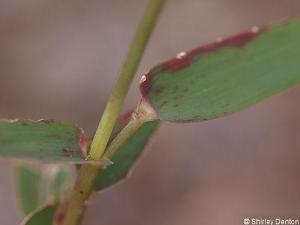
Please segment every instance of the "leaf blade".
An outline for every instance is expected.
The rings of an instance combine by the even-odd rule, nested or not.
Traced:
[[[41,174],[36,171],[26,167],[22,167],[18,166],[16,169],[16,177],[17,185],[16,183],[18,197],[20,205],[22,212],[26,215],[34,210],[38,207],[38,195],[37,195],[39,187],[40,175]]]
[[[66,193],[72,186],[74,182],[75,174],[75,168],[71,165],[46,164],[40,165],[34,165],[27,163],[21,162],[16,167],[16,188],[18,199],[19,204],[22,211],[25,216],[37,209],[49,203],[50,202],[54,202],[62,200]]]
[[[55,206],[46,206],[34,212],[26,218],[24,220],[21,224],[22,225],[53,225],[53,221],[55,216],[56,209],[57,210]]]
[[[0,122],[0,157],[20,158],[24,159],[39,160],[47,162],[60,162],[83,163],[85,162],[85,158],[84,154],[86,150],[88,141],[81,129],[75,126],[63,123],[44,120],[37,121],[17,120],[5,120],[3,118]]]
[[[158,114],[161,120],[166,120],[175,122],[213,119],[236,112],[290,87],[296,84],[300,81],[300,66],[297,59],[300,57],[300,46],[298,43],[300,36],[300,19],[283,25],[275,26],[269,29],[261,29],[258,33],[258,28],[252,30],[226,39],[222,41],[203,46],[186,53],[179,54],[176,58],[170,60],[155,67],[144,77],[140,87],[143,96],[152,106]]]
[[[95,181],[94,188],[98,191],[102,190],[123,180],[128,174],[130,170],[142,153],[147,143],[159,125],[159,121],[151,121],[144,124],[142,126],[132,137],[127,140],[121,148],[114,156],[112,159],[113,165],[111,165],[107,168],[100,171]],[[116,126],[116,127],[120,127],[120,121]]]

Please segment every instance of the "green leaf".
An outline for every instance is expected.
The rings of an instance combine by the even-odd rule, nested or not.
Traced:
[[[72,173],[71,170],[75,169],[74,167],[66,169],[67,168],[59,167],[57,172],[49,186],[50,195],[51,193],[55,199],[59,199],[61,194],[65,194],[63,192],[67,189],[73,185],[73,181],[75,176],[75,173]]]
[[[148,141],[158,126],[159,122],[157,121],[151,121],[143,124],[141,128],[130,138],[127,141],[116,154],[112,158],[113,165],[110,166],[100,172],[96,179],[95,185],[95,189],[99,191],[120,181],[126,177],[129,171],[132,167],[143,151]],[[117,124],[114,134],[121,129],[119,128],[124,126],[124,125]]]
[[[56,201],[60,200],[62,196],[64,196],[66,191],[72,186],[74,179],[75,174],[74,167],[66,165],[65,166],[59,165],[42,165],[38,167],[31,165],[22,163],[16,167],[16,182],[18,198],[22,211],[25,215],[50,202]]]
[[[0,120],[0,157],[23,158],[25,159],[40,160],[48,162],[62,162],[85,163],[85,153],[89,142],[81,129],[73,125],[45,120],[36,121],[8,120]]]
[[[53,222],[56,210],[56,207],[54,206],[47,206],[45,207],[40,209],[34,212],[26,218],[25,219],[21,224],[22,225],[51,225],[55,224]]]
[[[22,211],[25,215],[26,215],[34,210],[38,207],[38,196],[39,188],[40,174],[39,172],[26,167],[17,167],[16,169],[17,189],[18,197]]]
[[[145,100],[149,102],[157,113],[161,120],[174,121],[183,121],[206,120],[224,116],[235,112],[250,106],[293,85],[297,84],[300,80],[300,65],[299,61],[300,55],[300,21],[299,19],[292,22],[272,27],[268,29],[264,28],[253,27],[250,31],[213,43],[197,48],[191,51],[178,54],[176,58],[174,58],[155,67],[147,74],[142,78],[140,89]]]

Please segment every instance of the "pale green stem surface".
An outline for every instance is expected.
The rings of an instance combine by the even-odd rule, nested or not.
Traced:
[[[92,191],[93,187],[93,183],[97,176],[101,172],[99,166],[91,164],[85,164],[81,166],[78,174],[78,178],[71,196],[71,200],[69,204],[68,212],[64,220],[64,225],[72,225],[79,224],[81,220],[85,210],[86,202],[90,195]],[[132,136],[141,126],[145,120],[132,118],[132,119],[116,137],[109,146],[105,152],[104,157],[111,159],[113,156],[126,140]]]
[[[104,154],[103,157],[105,158],[112,159],[113,156],[117,151],[125,142],[127,139],[134,135],[135,132],[141,127],[144,122],[143,120],[136,119],[132,119],[123,129],[116,137],[112,142],[107,148],[107,150]]]
[[[120,73],[118,79],[109,99],[101,119],[95,135],[91,145],[91,151],[90,149],[89,159],[94,160],[98,160],[103,154],[106,148],[109,139],[127,93],[130,85],[135,74],[144,52],[150,36],[152,32],[157,20],[165,0],[151,0],[148,5],[145,12],[144,16],[138,28],[127,56]]]
[[[99,172],[99,167],[96,166],[92,164],[83,164],[80,168],[78,173],[78,177],[73,190],[71,194],[70,201],[68,204],[68,208],[64,219],[63,225],[76,225],[80,224],[86,208],[86,204],[89,197],[92,191],[94,181],[97,176]]]
[[[113,91],[110,97],[105,109],[92,143],[89,159],[92,160],[99,160],[104,152],[123,103],[138,65],[141,59],[150,36],[156,23],[165,1],[166,0],[150,0],[146,8],[144,15],[135,35],[133,42],[129,50],[127,57],[120,74]],[[87,201],[92,191],[95,179],[100,171],[98,166],[90,164],[82,165],[79,171],[76,183],[71,195],[68,208],[62,225],[79,225],[85,210]],[[138,129],[138,124],[135,123],[128,126],[134,130]],[[122,135],[119,137],[125,138],[123,137],[129,138],[130,136],[121,131]],[[133,134],[134,132],[126,126],[128,134]],[[115,141],[115,146],[121,145],[119,144],[124,141]]]

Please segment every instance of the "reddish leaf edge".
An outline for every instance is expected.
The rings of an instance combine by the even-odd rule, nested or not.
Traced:
[[[194,60],[202,55],[214,53],[226,48],[242,48],[254,40],[263,33],[267,31],[269,26],[265,26],[259,27],[254,25],[251,29],[234,35],[229,36],[225,38],[220,38],[217,40],[185,52],[180,52],[174,57],[159,64],[155,66],[146,73],[142,77],[139,84],[139,87],[142,97],[141,101],[147,102],[152,108],[155,112],[155,109],[151,103],[151,101],[148,96],[148,94],[152,87],[152,81],[155,76],[159,73],[165,71],[172,73],[174,73],[183,69],[190,65]],[[179,120],[173,121],[171,122],[195,122],[195,118],[190,120],[183,121]],[[275,25],[283,25],[289,23],[289,21],[285,21]],[[159,89],[155,91],[160,91]]]
[[[151,88],[151,82],[156,75],[160,72],[165,71],[169,72],[174,73],[183,69],[191,64],[195,58],[205,54],[217,52],[225,48],[241,48],[248,44],[256,38],[261,34],[267,31],[267,27],[261,27],[253,26],[250,30],[215,41],[187,51],[178,53],[176,56],[157,65],[151,69],[144,75],[142,77],[139,86],[141,94],[143,99],[145,99],[149,102],[147,96]]]
[[[87,157],[91,142],[91,140],[86,134],[84,130],[76,124],[69,123],[58,121],[57,121],[50,119],[43,119],[43,118],[38,120],[22,119],[12,119],[0,118],[0,122],[19,123],[25,125],[29,123],[32,124],[39,123],[43,123],[48,124],[55,123],[70,126],[75,128],[78,129],[78,145],[80,146],[81,154],[82,161],[75,161],[73,162],[71,161],[67,163],[76,164],[93,164],[98,165],[102,167],[106,167],[112,164],[113,163],[106,159],[102,159],[98,161],[91,161],[87,160]],[[29,159],[18,159],[11,157],[9,157],[16,160],[25,161],[29,161],[27,160]],[[28,160],[30,161],[38,161],[33,159],[33,160]]]

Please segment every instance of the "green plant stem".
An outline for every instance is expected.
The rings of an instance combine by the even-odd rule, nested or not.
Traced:
[[[128,138],[129,138],[141,127],[144,122],[144,120],[136,119],[133,118],[122,130],[115,138],[107,148],[107,149],[104,154],[103,157],[104,158],[112,159],[113,156],[117,151],[125,142]]]
[[[79,171],[77,181],[73,190],[70,203],[69,202],[68,212],[64,220],[64,225],[74,224],[78,224],[81,220],[83,214],[85,210],[85,204],[92,191],[93,187],[93,183],[99,173],[101,169],[98,164],[86,164],[82,166]],[[130,121],[127,124],[118,134],[112,141],[107,148],[102,158],[112,159],[114,155],[120,148],[130,137],[134,135],[137,130],[142,126],[144,122],[157,119],[156,115],[148,105],[148,104],[142,101],[138,106],[134,112],[132,113]]]
[[[80,167],[78,174],[77,180],[76,182],[70,198],[70,202],[68,203],[68,207],[63,223],[63,225],[75,225],[80,224],[81,220],[86,208],[86,202],[92,192],[93,187],[93,183],[97,176],[100,171],[98,166],[91,164],[85,164]]]
[[[158,119],[157,116],[156,112],[154,112],[152,108],[147,102],[142,100],[132,114],[130,120],[126,125],[117,135],[108,146],[102,158],[106,158],[110,160],[112,159],[114,155],[120,148],[125,142],[127,140],[132,136],[135,134],[135,133],[145,122]]]
[[[91,164],[85,164],[81,166],[78,174],[78,178],[71,196],[71,200],[69,204],[68,211],[64,220],[64,225],[68,225],[79,224],[86,207],[86,202],[90,195],[92,191],[93,187],[93,183],[99,173],[101,169],[99,166]],[[116,137],[108,147],[106,153],[105,151],[104,157],[111,159],[116,152],[123,143],[134,134],[143,123],[143,120],[133,118],[125,127]]]
[[[99,160],[103,154],[115,123],[128,90],[144,51],[147,43],[155,25],[161,10],[166,0],[150,0],[147,6],[145,13],[134,37],[133,42],[129,50],[127,57],[113,91],[110,97],[105,109],[92,143],[90,152],[89,159],[94,160]],[[78,175],[76,183],[71,195],[68,208],[62,225],[77,225],[80,223],[86,207],[86,203],[92,191],[94,182],[97,176],[100,171],[98,166],[91,164],[81,165]],[[136,125],[131,127],[136,129]],[[128,132],[135,133],[128,130]]]
[[[109,99],[101,119],[95,135],[91,145],[91,151],[90,149],[89,159],[93,160],[97,160],[101,157],[104,152],[109,139],[125,98],[135,73],[140,62],[146,46],[157,20],[165,0],[150,0],[144,15],[136,33],[126,59],[120,72],[119,77]]]

